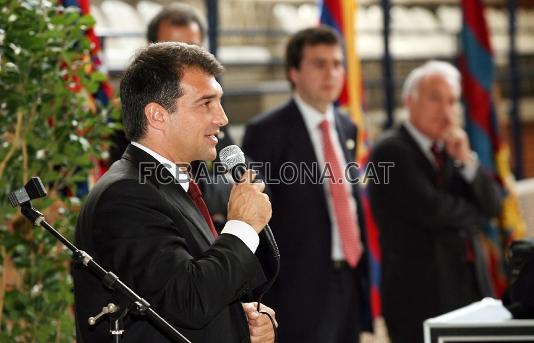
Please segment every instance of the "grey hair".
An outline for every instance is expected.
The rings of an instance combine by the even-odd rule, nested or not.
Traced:
[[[408,75],[404,83],[402,91],[402,100],[405,102],[410,96],[416,98],[418,97],[419,85],[422,79],[430,75],[442,75],[451,87],[454,93],[458,97],[460,97],[461,91],[461,75],[457,68],[448,62],[432,60],[412,70]]]

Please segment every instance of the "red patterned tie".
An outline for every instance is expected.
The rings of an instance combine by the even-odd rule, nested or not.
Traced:
[[[207,207],[202,197],[202,194],[200,189],[196,183],[193,179],[190,179],[188,193],[207,223],[215,239],[219,236],[215,228],[210,215]]]
[[[349,266],[355,267],[360,259],[362,252],[362,247],[356,214],[350,203],[350,195],[344,183],[344,173],[339,160],[335,152],[330,133],[330,125],[327,120],[323,120],[319,126],[321,130],[324,149],[325,164],[329,164],[332,174],[329,185],[329,189],[334,209],[337,224],[344,254],[347,262]],[[338,181],[343,179],[343,183]]]

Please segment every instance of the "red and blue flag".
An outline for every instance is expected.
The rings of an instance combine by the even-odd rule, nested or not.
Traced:
[[[488,270],[492,278],[495,297],[501,297],[507,285],[504,264],[504,251],[511,240],[523,237],[526,231],[525,224],[519,212],[518,201],[513,191],[514,181],[509,164],[509,150],[500,133],[498,116],[492,97],[493,88],[496,71],[488,28],[484,15],[484,5],[481,0],[462,0],[461,5],[463,12],[463,26],[460,34],[461,46],[461,53],[459,57],[459,68],[462,74],[462,83],[465,111],[465,124],[472,148],[477,152],[481,165],[501,184],[505,198],[500,218],[486,223],[484,227],[486,248],[488,257]]]

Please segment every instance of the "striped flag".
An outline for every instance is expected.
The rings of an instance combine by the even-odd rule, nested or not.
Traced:
[[[93,27],[91,27],[85,32],[91,44],[90,55],[89,57],[92,62],[92,68],[86,72],[90,73],[98,71],[102,64],[100,59],[101,47],[100,41],[96,35]],[[92,94],[92,102],[98,101],[104,106],[108,105],[109,101],[113,94],[111,85],[107,79],[101,81],[100,87],[96,92]],[[66,7],[80,7],[81,15],[90,15],[90,0],[63,0],[63,5]]]
[[[464,100],[466,129],[473,149],[477,152],[482,166],[501,184],[505,197],[502,214],[498,220],[486,223],[484,230],[489,262],[488,268],[492,277],[496,296],[501,297],[507,285],[504,264],[503,252],[512,239],[517,239],[523,237],[526,231],[525,224],[519,213],[518,201],[513,192],[514,179],[509,166],[509,151],[499,132],[499,123],[495,107],[492,98],[492,92],[495,73],[493,55],[486,22],[484,15],[484,6],[481,0],[462,0],[461,4],[463,12],[463,27],[460,35],[461,41],[461,52],[459,58],[459,67],[462,74],[462,84]]]
[[[113,91],[110,82],[104,74],[99,77],[99,88],[93,93],[88,95],[88,103],[92,110],[96,113],[98,105],[96,104],[98,103],[103,107],[107,107],[113,95]],[[91,74],[99,72],[102,64],[100,57],[101,49],[100,39],[95,35],[94,27],[90,26],[86,31],[86,35],[90,42],[90,51],[86,59],[91,61],[91,67],[86,70],[86,73]],[[81,183],[78,188],[81,193],[83,194],[88,192],[88,186],[95,183],[100,176],[102,176],[107,169],[107,165],[106,161],[95,159],[95,167],[88,184],[82,185]],[[62,2],[65,7],[76,7],[80,9],[80,13],[85,16],[90,14],[90,0],[63,0]],[[78,84],[78,88],[74,90],[79,91],[82,86]]]
[[[343,38],[347,73],[342,92],[338,101],[339,105],[347,108],[358,129],[358,147],[356,159],[360,166],[360,170],[363,175],[368,162],[369,152],[367,141],[367,134],[364,123],[363,112],[363,80],[361,74],[361,65],[356,46],[356,22],[358,7],[357,0],[325,0],[320,2],[320,23],[334,28]],[[381,313],[381,304],[379,288],[380,278],[380,264],[381,256],[378,235],[378,229],[372,216],[366,187],[362,184],[360,202],[364,213],[369,253],[371,280],[371,296],[370,303],[372,316],[377,318]]]

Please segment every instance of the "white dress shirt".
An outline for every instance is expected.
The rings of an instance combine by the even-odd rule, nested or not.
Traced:
[[[255,230],[247,223],[239,220],[230,220],[225,225],[220,234],[230,234],[238,237],[254,254],[259,244],[259,237]],[[175,178],[183,189],[187,192],[189,188],[189,176],[187,172],[188,171],[178,170],[176,164],[167,159],[149,148],[137,142],[132,142],[131,144],[148,153],[164,166]]]
[[[336,129],[334,117],[334,109],[332,103],[328,107],[326,113],[322,113],[303,101],[297,94],[294,94],[294,99],[302,116],[309,135],[320,167],[325,167],[325,159],[321,129],[319,127],[320,123],[325,119],[329,121],[330,135],[335,152],[337,158],[340,166],[346,166],[347,162],[344,157],[343,150],[339,143],[339,138]],[[332,228],[331,232],[332,238],[332,260],[337,261],[346,260],[343,252],[339,235],[339,231],[329,188],[329,181],[323,183],[324,192],[326,197],[329,215],[331,220]],[[349,201],[352,209],[355,214],[357,220],[356,205],[355,198],[351,195]],[[351,183],[345,182],[344,184],[347,189],[348,194],[352,195]]]
[[[403,122],[404,126],[415,141],[423,153],[432,164],[437,169],[437,163],[431,149],[433,142],[430,138],[425,135],[420,131],[408,120]],[[463,178],[468,182],[472,182],[475,178],[479,163],[478,159],[475,158],[473,162],[465,165],[459,170]],[[443,142],[438,141],[437,143],[440,148],[443,149]]]

